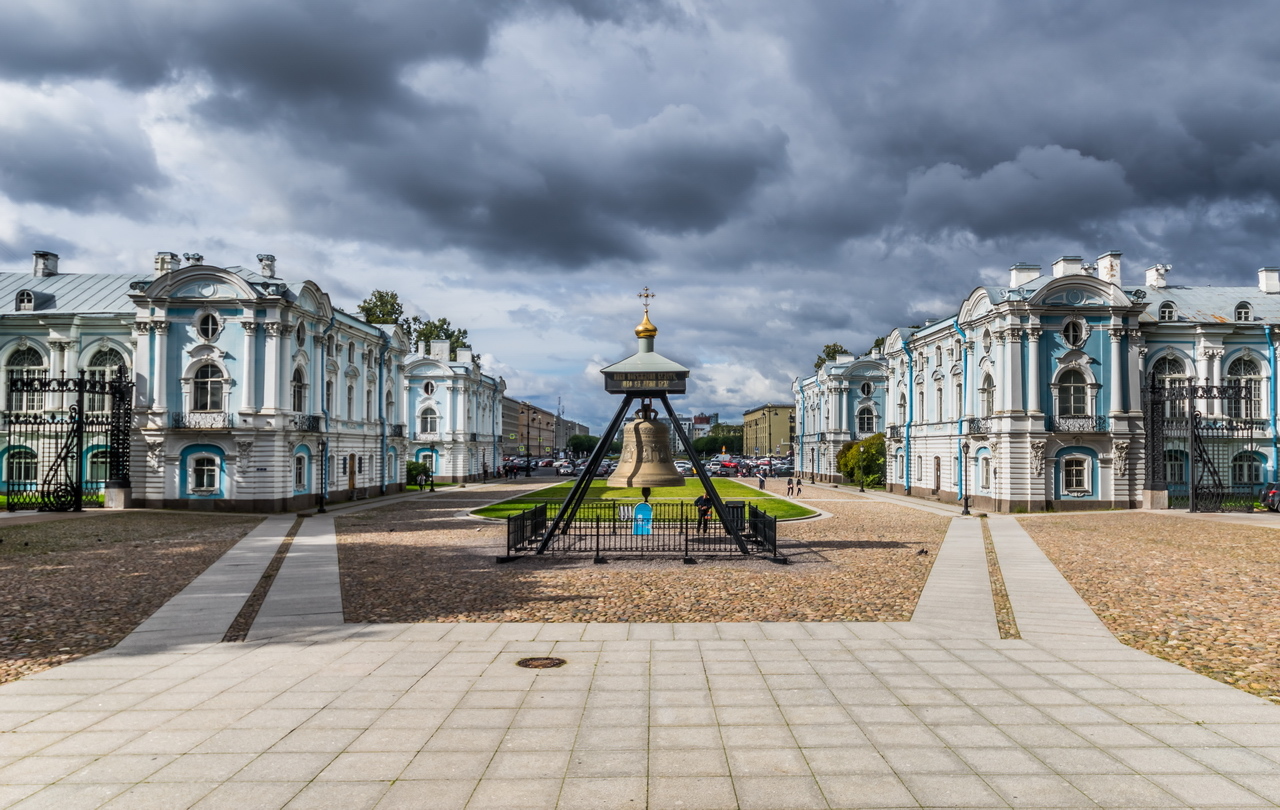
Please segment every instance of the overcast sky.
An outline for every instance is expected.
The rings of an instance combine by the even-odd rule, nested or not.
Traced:
[[[860,351],[891,328],[950,313],[975,285],[1004,279],[1009,264],[1122,250],[1127,284],[1152,263],[1172,263],[1172,283],[1255,284],[1257,267],[1280,264],[1280,16],[1273,0],[830,2],[681,2],[405,0],[7,0],[0,4],[0,269],[29,271],[32,250],[58,251],[65,272],[149,272],[155,251],[200,252],[209,264],[254,266],[257,253],[274,253],[285,279],[313,278],[349,311],[374,288],[397,290],[411,311],[466,326],[488,370],[505,376],[511,395],[551,407],[563,396],[566,415],[597,426],[613,412],[596,370],[633,352],[639,288],[652,287],[658,350],[695,371],[681,411],[717,411],[728,422],[765,400],[784,401],[826,342]]]

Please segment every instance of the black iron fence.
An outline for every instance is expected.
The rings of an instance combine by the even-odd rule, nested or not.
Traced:
[[[700,555],[740,554],[740,549],[726,527],[733,525],[753,548],[779,558],[775,517],[743,501],[726,501],[725,523],[721,523],[713,512],[704,520],[692,503],[680,501],[650,503],[651,516],[645,517],[636,501],[591,501],[581,505],[567,531],[556,535],[548,549],[550,553],[593,553],[598,561],[611,554],[660,555],[679,555],[690,561]],[[532,551],[548,525],[559,513],[562,504],[543,504],[508,518],[508,556],[514,556]]]
[[[296,414],[290,417],[289,429],[305,432],[319,432],[321,427],[321,416],[312,414]]]

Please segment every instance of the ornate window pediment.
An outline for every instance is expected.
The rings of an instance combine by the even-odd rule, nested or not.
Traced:
[[[1054,306],[1105,306],[1110,303],[1099,293],[1092,289],[1077,287],[1068,287],[1056,291],[1042,300],[1043,305]]]

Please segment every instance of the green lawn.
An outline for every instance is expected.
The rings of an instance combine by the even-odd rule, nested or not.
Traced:
[[[780,519],[807,517],[817,513],[807,508],[730,479],[714,478],[713,482],[718,492],[724,500],[744,500]],[[574,482],[569,481],[476,510],[472,514],[477,516],[491,518],[506,518],[542,503],[559,504],[567,498]],[[593,481],[586,501],[629,500],[642,500],[640,488],[610,488],[605,481]],[[681,499],[692,502],[702,491],[700,481],[686,478],[685,486],[656,488],[651,491],[650,501]]]

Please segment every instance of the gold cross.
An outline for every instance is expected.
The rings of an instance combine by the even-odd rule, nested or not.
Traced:
[[[641,293],[636,296],[642,299],[645,312],[647,312],[649,305],[649,299],[656,297],[656,294],[650,293],[648,287],[646,286]]]

